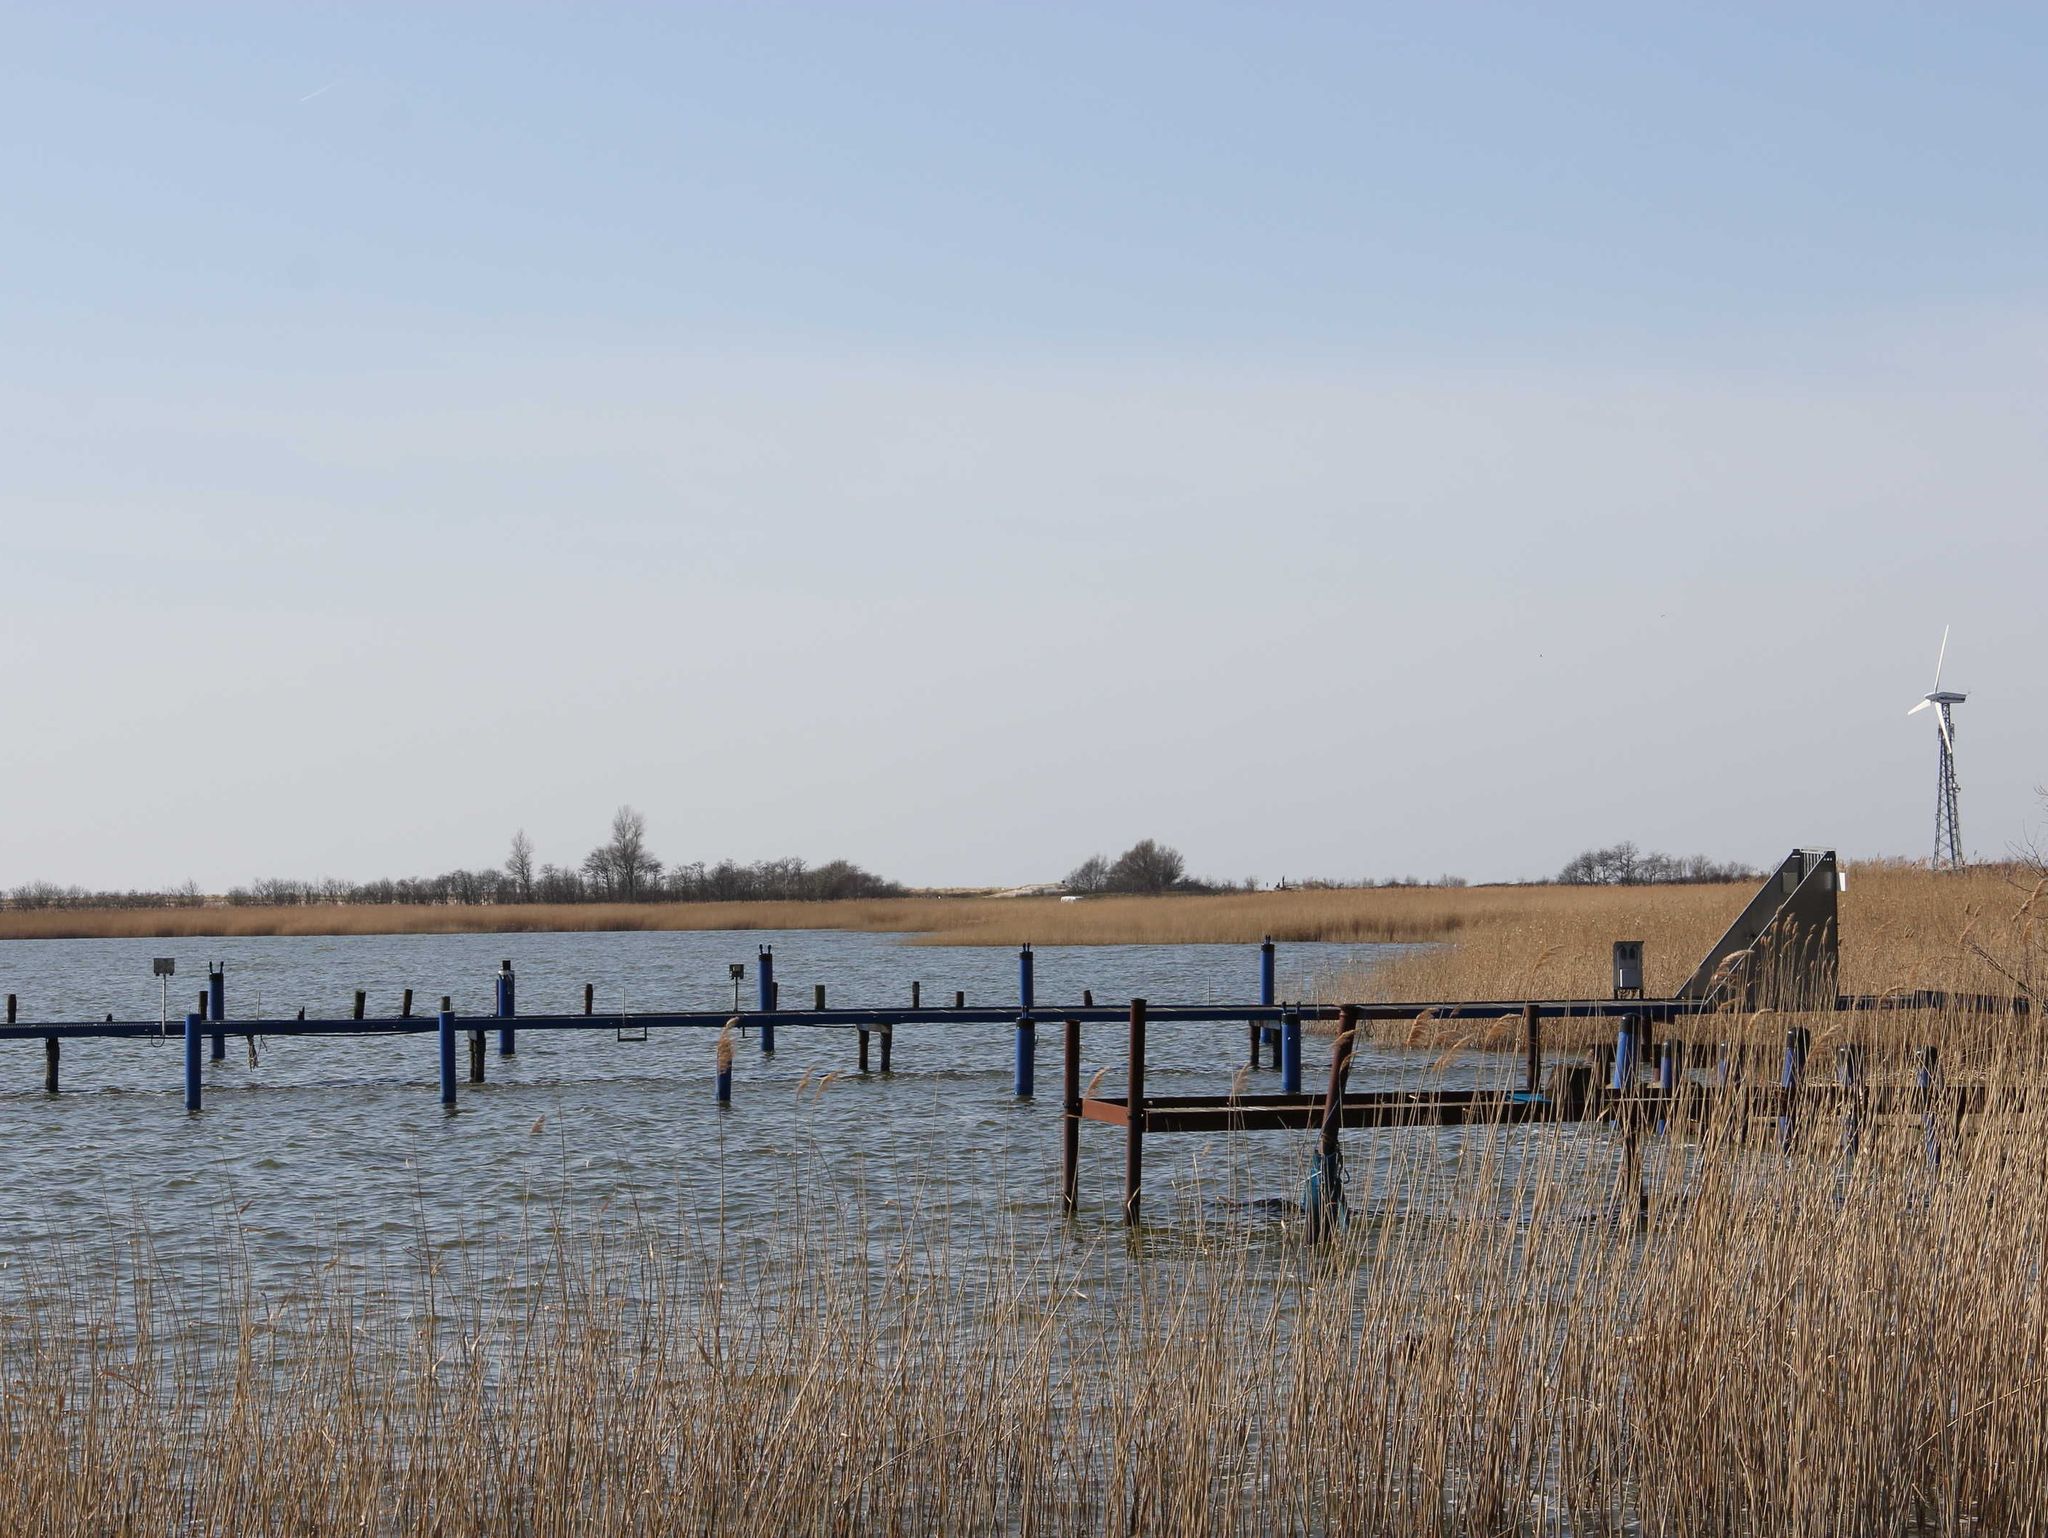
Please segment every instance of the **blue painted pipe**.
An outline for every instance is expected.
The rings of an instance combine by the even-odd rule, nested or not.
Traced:
[[[457,1103],[456,1072],[456,1036],[454,1011],[442,1010],[438,1016],[438,1033],[440,1096],[442,1106],[453,1108]]]
[[[1301,1058],[1302,1028],[1299,1014],[1291,1013],[1283,1017],[1280,1048],[1281,1066],[1283,1076],[1282,1091],[1287,1094],[1299,1094],[1301,1090]]]
[[[1035,1066],[1035,1022],[1028,1016],[1019,1018],[1016,1028],[1014,1086],[1016,1098],[1025,1099],[1033,1098]]]
[[[772,1011],[775,1006],[774,960],[771,947],[761,947],[758,954],[757,981],[758,1009],[765,1014]],[[764,1021],[760,1028],[760,1049],[765,1056],[775,1051],[774,1025]]]
[[[208,1018],[217,1025],[225,1020],[225,998],[224,967],[216,966],[210,970],[208,984]],[[211,1040],[211,1059],[216,1062],[223,1061],[225,1057],[225,1032],[214,1030]]]
[[[1271,1007],[1275,1002],[1275,946],[1269,935],[1263,940],[1260,950],[1260,990],[1259,1001],[1262,1006]],[[1284,1054],[1284,1046],[1281,1040],[1282,1031],[1269,1025],[1263,1031],[1267,1053],[1278,1065]]]
[[[200,1047],[203,1019],[200,1013],[192,1012],[185,1016],[184,1052],[185,1108],[191,1113],[202,1109],[202,1089]]]
[[[510,960],[506,960],[502,964],[496,983],[496,1013],[500,1019],[509,1020],[516,1016],[516,983]],[[506,1024],[499,1029],[499,1051],[501,1056],[508,1057],[516,1054],[516,1030]]]
[[[1014,1094],[1021,1099],[1032,1098],[1034,1091],[1035,1065],[1035,1022],[1030,1014],[1035,995],[1034,958],[1030,945],[1026,943],[1018,952],[1019,999],[1022,1012],[1016,1024],[1014,1080]]]
[[[1615,1057],[1609,1089],[1618,1092],[1625,1092],[1634,1088],[1639,1072],[1639,1058],[1641,1025],[1639,1015],[1629,1014],[1621,1017],[1617,1029]]]

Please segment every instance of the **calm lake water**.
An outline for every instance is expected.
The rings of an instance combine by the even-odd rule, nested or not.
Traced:
[[[613,1031],[523,1033],[510,1060],[490,1045],[486,1086],[463,1085],[456,1113],[438,1105],[434,1037],[261,1040],[257,1063],[231,1038],[226,1063],[206,1065],[205,1112],[184,1112],[179,1041],[66,1042],[59,1097],[43,1095],[40,1042],[0,1043],[0,1097],[9,1177],[0,1193],[0,1258],[53,1238],[146,1231],[172,1271],[211,1263],[225,1210],[236,1212],[249,1263],[259,1276],[311,1265],[336,1252],[514,1233],[540,1209],[631,1208],[769,1229],[798,1188],[857,1198],[866,1211],[917,1206],[952,1225],[1038,1233],[1057,1225],[1059,1036],[1041,1026],[1036,1102],[1011,1097],[1012,1033],[1006,1025],[899,1028],[891,1075],[856,1076],[853,1032],[783,1028],[772,1058],[750,1037],[738,1045],[733,1108],[715,1106],[711,1032],[655,1031],[647,1042],[619,1043]],[[784,1002],[808,1001],[817,982],[836,1006],[904,1005],[917,979],[927,1002],[1013,1003],[1017,954],[1008,948],[918,948],[886,934],[761,932],[298,937],[0,942],[0,992],[20,995],[22,1020],[156,1017],[160,1000],[151,957],[175,953],[174,1022],[203,986],[209,960],[226,962],[229,1016],[346,1015],[355,988],[368,989],[372,1015],[392,1015],[406,986],[424,1013],[446,992],[464,1017],[488,1015],[499,959],[514,960],[522,1012],[580,1011],[584,983],[596,984],[599,1010],[717,1009],[731,1006],[730,962],[745,962],[751,1002],[758,946],[772,945]],[[1040,948],[1035,976],[1041,1009],[1093,991],[1097,1002],[1209,1003],[1257,998],[1256,947],[1195,945]],[[1310,1139],[1273,1134],[1148,1140],[1145,1215],[1164,1230],[1190,1221],[1227,1185],[1235,1200],[1298,1197]],[[1245,1029],[1237,1024],[1154,1026],[1147,1061],[1151,1092],[1223,1092],[1245,1059]],[[1279,949],[1280,996],[1310,999],[1399,947],[1290,944]],[[1115,1225],[1123,1165],[1120,1132],[1084,1126],[1081,1201],[1087,1230]],[[1083,1074],[1120,1090],[1126,1037],[1120,1024],[1087,1030]],[[1369,1050],[1359,1057],[1354,1084],[1415,1082],[1431,1066],[1426,1054]],[[1304,1085],[1321,1084],[1329,1043],[1312,1034],[1305,1043]],[[1498,1075],[1497,1062],[1452,1069],[1451,1083]]]

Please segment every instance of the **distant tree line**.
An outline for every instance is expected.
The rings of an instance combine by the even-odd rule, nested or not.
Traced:
[[[1734,882],[1760,880],[1761,872],[1741,862],[1717,862],[1703,855],[1681,857],[1640,849],[1632,842],[1625,841],[1609,847],[1584,851],[1565,864],[1556,878],[1557,883],[1571,885],[1617,885]]]
[[[5,905],[18,910],[201,907],[206,901],[195,883],[189,882],[177,889],[165,892],[132,890],[126,891],[94,890],[75,885],[61,885],[45,881],[33,881],[15,887],[5,895]]]
[[[514,835],[507,858],[497,868],[459,869],[437,875],[356,882],[333,879],[266,878],[229,889],[225,901],[234,906],[288,907],[318,904],[411,905],[569,904],[599,902],[826,900],[902,895],[903,887],[841,859],[814,866],[796,857],[745,864],[729,860],[666,865],[649,849],[644,816],[627,805],[613,816],[609,836],[574,866],[536,862],[534,845],[523,829]],[[192,882],[176,892],[102,892],[36,881],[13,889],[6,905],[17,909],[200,906],[206,900]]]

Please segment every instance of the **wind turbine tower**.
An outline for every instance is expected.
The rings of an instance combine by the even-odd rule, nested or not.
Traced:
[[[1934,688],[1909,710],[1909,716],[1931,706],[1935,708],[1939,742],[1934,849],[1932,863],[1934,869],[1960,869],[1964,863],[1960,848],[1957,782],[1954,759],[1954,729],[1952,708],[1967,698],[1964,692],[1942,689],[1940,682],[1949,630],[1945,627],[1937,662]]]

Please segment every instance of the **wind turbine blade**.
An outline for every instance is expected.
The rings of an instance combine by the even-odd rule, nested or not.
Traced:
[[[1934,692],[1939,692],[1941,675],[1945,658],[1946,643],[1949,635],[1949,627],[1945,625],[1937,662],[1937,669],[1935,677]]]
[[[1945,747],[1952,758],[1953,752],[1953,743],[1949,727],[1944,712],[1937,711],[1937,725]]]
[[[1921,701],[1909,709],[1907,713],[1910,716],[1918,713],[1927,708],[1934,702],[1929,698],[1923,698]]]

